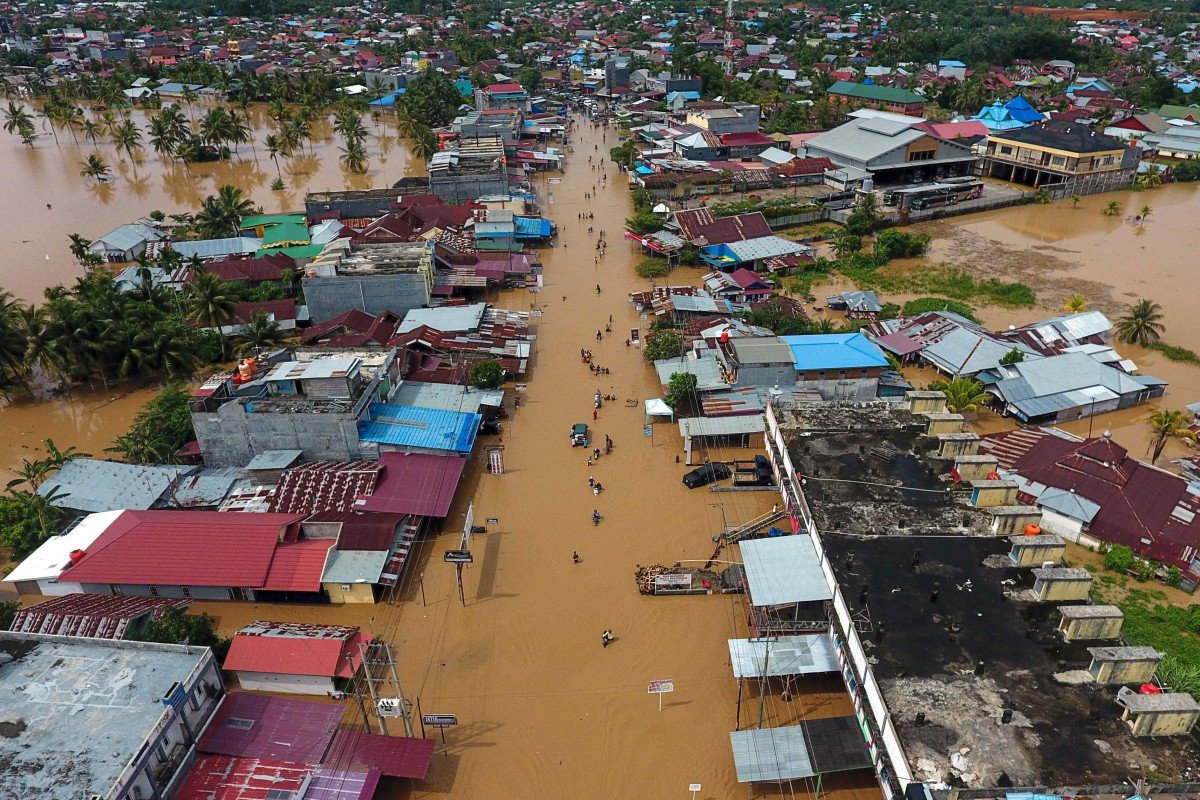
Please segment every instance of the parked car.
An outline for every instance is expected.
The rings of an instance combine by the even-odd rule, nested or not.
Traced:
[[[729,478],[732,474],[730,469],[725,464],[719,463],[710,463],[697,468],[685,474],[682,479],[684,484],[689,488],[698,488],[720,480]]]
[[[589,430],[586,423],[578,423],[572,426],[570,434],[573,447],[578,446],[587,447],[589,442]]]

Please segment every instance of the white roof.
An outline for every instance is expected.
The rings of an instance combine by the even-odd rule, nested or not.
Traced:
[[[5,582],[17,582],[56,579],[70,564],[69,553],[76,549],[85,550],[109,527],[124,510],[118,510],[91,514],[85,517],[79,524],[63,535],[52,537],[45,542],[4,578]]]
[[[832,594],[821,567],[813,542],[806,533],[739,542],[752,606],[772,606],[832,599]]]
[[[474,331],[479,328],[487,307],[486,303],[477,303],[472,305],[413,309],[408,312],[397,330],[397,334],[403,334],[424,325],[438,331],[449,332]]]

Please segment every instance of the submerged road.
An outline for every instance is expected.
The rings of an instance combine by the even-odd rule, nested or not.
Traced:
[[[728,734],[733,729],[737,690],[729,668],[727,638],[747,634],[740,596],[652,598],[639,595],[633,578],[637,565],[708,559],[724,517],[733,526],[770,509],[772,493],[688,491],[682,484],[682,445],[676,425],[657,423],[653,438],[643,436],[643,400],[661,394],[656,377],[637,349],[623,345],[630,329],[649,327],[628,304],[627,292],[649,288],[632,270],[640,257],[621,236],[632,207],[624,176],[609,165],[607,187],[586,160],[604,158],[618,139],[579,120],[564,175],[538,177],[544,210],[560,225],[560,245],[539,254],[545,266],[543,292],[507,291],[494,304],[516,310],[538,309],[536,353],[520,406],[504,424],[504,475],[486,475],[485,458],[477,454],[442,535],[424,546],[399,605],[315,608],[203,605],[228,632],[241,621],[275,613],[364,626],[394,643],[405,692],[426,713],[457,713],[460,726],[448,729],[446,753],[440,745],[428,778],[413,789],[395,787],[394,797],[517,798],[686,798],[688,784],[702,783],[700,798],[746,797],[746,787],[736,783]],[[768,697],[768,724],[788,724],[798,716],[823,717],[852,713],[839,678],[813,680],[789,705]],[[460,602],[454,567],[442,561],[443,550],[456,548],[468,502],[474,502],[476,525],[496,518],[470,545],[476,561],[464,573],[465,606]],[[576,422],[588,422],[601,449],[606,435],[614,439],[615,451],[589,467],[584,449],[570,447],[569,430]],[[872,798],[879,795],[869,774],[846,783],[826,779],[821,796]],[[798,783],[789,787],[758,787],[756,796],[802,796],[815,788]],[[675,680],[661,712],[646,683],[657,678]],[[579,359],[584,347],[611,373],[598,380]],[[621,398],[592,416],[595,390]],[[599,230],[605,230],[609,253],[597,263],[595,246]],[[684,267],[674,280],[695,285],[701,271]],[[707,452],[714,458],[744,457],[754,449]],[[601,633],[610,628],[618,638],[609,648],[601,647]],[[595,341],[611,314],[614,333]],[[587,483],[592,475],[605,489],[596,497]],[[590,519],[594,508],[603,516],[598,527]]]

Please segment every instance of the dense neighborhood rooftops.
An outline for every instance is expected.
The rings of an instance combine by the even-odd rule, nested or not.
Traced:
[[[16,632],[109,639],[123,639],[132,626],[158,616],[168,607],[186,607],[189,601],[183,599],[85,594],[72,593],[32,605],[17,612],[10,629]]]
[[[69,461],[40,485],[36,491],[41,497],[50,497],[53,505],[89,513],[119,509],[145,510],[153,507],[179,485],[181,477],[194,471],[195,467],[171,465],[140,465],[86,458],[77,458]]]

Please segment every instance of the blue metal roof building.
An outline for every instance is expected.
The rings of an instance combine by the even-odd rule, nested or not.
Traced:
[[[880,348],[859,332],[843,334],[813,335],[796,335],[779,337],[791,348],[796,371],[888,367],[888,362]]]
[[[415,452],[428,451],[466,454],[471,451],[482,417],[478,414],[374,402],[370,407],[369,418],[359,424],[359,435],[362,440]]]

